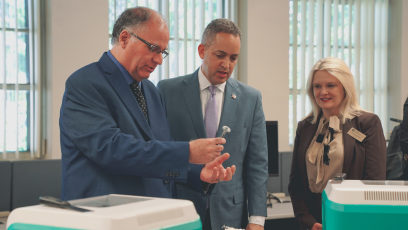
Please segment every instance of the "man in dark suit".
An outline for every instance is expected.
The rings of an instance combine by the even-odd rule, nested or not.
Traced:
[[[160,81],[158,87],[166,106],[167,116],[173,138],[178,141],[184,141],[201,138],[220,136],[223,131],[222,126],[230,126],[231,132],[226,135],[227,142],[224,150],[231,153],[231,157],[223,165],[237,165],[236,175],[231,181],[217,184],[209,200],[200,194],[186,187],[178,187],[178,193],[180,198],[192,200],[203,221],[203,229],[220,229],[223,225],[236,228],[263,229],[266,214],[266,200],[267,192],[266,185],[268,176],[267,163],[267,149],[265,119],[263,111],[261,95],[259,91],[236,80],[229,78],[236,64],[240,49],[240,42],[241,34],[237,25],[228,19],[215,19],[207,26],[203,34],[202,41],[198,48],[199,55],[203,61],[201,67],[193,73],[186,76]],[[250,217],[248,225],[248,216]]]
[[[142,7],[137,7],[124,11],[115,24],[112,35],[113,48],[102,56],[98,62],[85,66],[74,73],[68,78],[60,112],[60,122],[62,161],[62,200],[68,200],[110,194],[122,194],[161,197],[175,197],[175,181],[206,195],[212,192],[208,185],[223,180],[230,180],[235,171],[235,167],[224,169],[221,164],[229,157],[220,156],[225,139],[218,138],[197,140],[189,142],[173,142],[165,115],[165,110],[158,91],[147,78],[168,54],[166,50],[169,40],[169,31],[165,21],[158,12]]]

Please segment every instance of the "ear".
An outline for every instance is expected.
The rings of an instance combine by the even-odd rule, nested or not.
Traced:
[[[205,53],[206,50],[204,45],[202,44],[201,43],[198,47],[198,52],[201,59],[204,59]]]
[[[129,33],[125,30],[124,30],[120,33],[119,38],[119,43],[121,48],[125,49],[131,38],[130,35],[131,37],[130,33]]]

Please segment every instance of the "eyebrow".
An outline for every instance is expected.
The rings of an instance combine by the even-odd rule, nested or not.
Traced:
[[[160,50],[164,50],[168,51],[168,47],[164,48],[164,49],[160,46],[154,43],[150,43],[153,45],[159,47]]]
[[[227,53],[221,50],[217,50],[214,52],[219,52],[223,54],[227,54]]]
[[[328,84],[338,84],[334,82],[327,82],[329,83],[325,83]],[[320,83],[313,83],[313,85],[318,84],[320,85]]]
[[[168,50],[168,45],[167,43],[167,47],[163,49],[161,46],[156,43],[152,42],[148,42],[151,44],[155,46],[159,47],[160,50]]]
[[[227,55],[227,53],[221,50],[217,50],[214,52],[219,52],[223,54]],[[231,56],[235,55],[238,56],[238,54],[232,54]]]

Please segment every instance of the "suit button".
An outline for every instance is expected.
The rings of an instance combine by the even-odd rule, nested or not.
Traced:
[[[165,172],[165,176],[168,177],[169,176],[169,172]]]
[[[178,177],[181,175],[177,172],[175,176]]]
[[[166,184],[170,181],[167,180],[163,180],[163,183]]]

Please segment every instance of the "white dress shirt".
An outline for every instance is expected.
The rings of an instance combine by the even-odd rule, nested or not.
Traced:
[[[198,77],[200,88],[200,95],[203,117],[205,120],[205,114],[207,103],[211,94],[211,93],[208,87],[212,85],[205,76],[202,71],[200,66],[200,70],[198,72]],[[220,119],[222,112],[223,105],[225,94],[225,90],[226,82],[224,82],[224,83],[216,85],[217,89],[215,97],[217,105],[217,130],[219,125]],[[264,226],[265,221],[265,217],[261,216],[250,216],[249,221],[249,223],[256,224],[263,226]]]
[[[198,74],[198,78],[200,87],[200,96],[202,108],[203,115],[203,119],[205,119],[205,114],[207,103],[211,95],[211,93],[208,87],[212,85],[205,76],[202,72],[200,67],[200,69]],[[224,94],[226,82],[225,82],[221,84],[215,85],[217,88],[215,98],[217,106],[217,129],[218,131],[218,126],[219,124],[223,106],[224,98]]]

